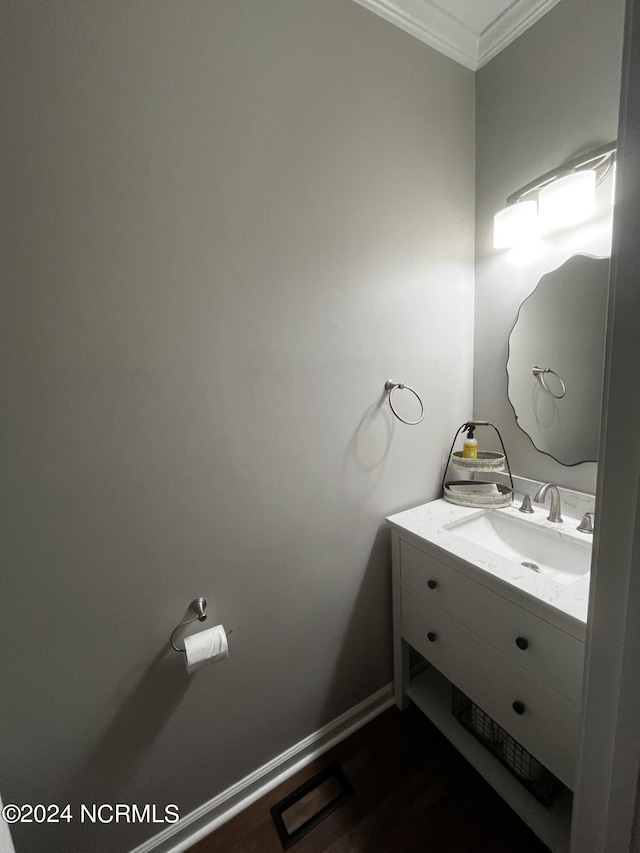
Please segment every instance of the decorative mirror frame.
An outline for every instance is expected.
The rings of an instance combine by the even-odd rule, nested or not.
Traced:
[[[556,447],[544,447],[540,435],[533,436],[523,425],[523,413],[518,414],[514,400],[513,377],[508,368],[513,356],[513,336],[526,308],[546,278],[560,272],[568,264],[578,259],[587,259],[606,262],[607,271],[603,296],[602,335],[602,364],[604,360],[604,339],[606,328],[608,277],[608,266],[610,259],[608,255],[596,255],[584,252],[571,256],[558,266],[542,275],[533,289],[520,305],[515,319],[508,336],[508,347],[505,368],[507,376],[507,398],[514,414],[516,425],[527,437],[538,452],[543,453],[565,467],[571,467],[588,462],[597,462],[597,442],[593,458],[583,458],[577,459],[569,458],[563,450]],[[539,361],[531,365],[532,381],[537,380],[540,385],[540,393],[545,393],[556,400],[562,400],[568,391],[563,379],[550,364],[541,364]],[[601,404],[602,373],[599,373],[598,379]],[[599,430],[599,412],[594,416]]]

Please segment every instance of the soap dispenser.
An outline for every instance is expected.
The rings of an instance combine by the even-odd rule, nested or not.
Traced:
[[[463,442],[463,458],[468,459],[477,459],[478,457],[477,441],[474,436],[475,425],[467,424],[467,435]]]

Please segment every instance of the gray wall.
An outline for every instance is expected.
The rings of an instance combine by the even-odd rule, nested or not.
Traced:
[[[137,3],[13,0],[1,6],[6,55],[2,123],[5,250],[2,254],[5,444],[3,593],[0,597],[0,786],[5,802],[177,802],[183,815],[390,682],[389,544],[383,516],[437,496],[442,462],[454,430],[471,413],[474,178],[474,76],[348,0],[157,0]],[[233,627],[230,660],[188,677],[178,655],[167,650],[169,633],[197,594],[209,599],[210,622]],[[158,830],[159,826],[83,826],[76,822],[46,827],[15,827],[17,851],[125,851]],[[382,395],[388,377],[416,386],[424,398],[428,416],[418,428],[393,421]]]
[[[501,429],[513,470],[523,476],[552,481],[568,487],[593,493],[595,489],[596,464],[588,463],[572,467],[561,466],[550,457],[536,451],[528,437],[518,427],[507,397],[507,341],[521,302],[533,291],[540,277],[579,251],[608,256],[611,243],[606,214],[610,184],[602,185],[598,211],[602,218],[542,242],[539,254],[518,265],[511,254],[492,249],[493,215],[504,206],[507,195],[583,150],[616,139],[623,24],[624,0],[564,0],[477,73],[476,250],[476,296],[474,374],[474,416],[491,420]]]

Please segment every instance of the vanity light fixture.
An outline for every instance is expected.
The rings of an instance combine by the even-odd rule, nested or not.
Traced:
[[[540,190],[538,198],[538,214],[541,224],[542,231],[546,233],[564,227],[576,224],[586,219],[594,212],[595,206],[596,173],[594,169],[586,169],[581,171],[576,171],[560,177],[546,185]]]
[[[613,141],[574,158],[561,166],[528,183],[507,198],[507,206],[494,216],[494,248],[499,249],[511,248],[533,240],[542,233],[577,224],[590,216],[595,208],[595,189],[608,175],[614,166],[617,147],[617,142]]]
[[[538,220],[537,203],[533,200],[525,200],[509,206],[498,212],[494,218],[494,248],[498,249],[515,247],[524,242],[528,242],[538,230]]]

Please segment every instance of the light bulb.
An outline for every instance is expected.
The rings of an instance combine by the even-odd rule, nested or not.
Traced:
[[[507,207],[497,213],[494,217],[494,248],[499,249],[511,248],[535,239],[538,235],[537,206],[535,201],[528,200]]]
[[[585,170],[571,173],[548,184],[540,190],[538,202],[539,206],[539,216],[542,228],[546,232],[576,224],[588,218],[593,212],[595,208],[595,196],[596,174],[594,170]]]

